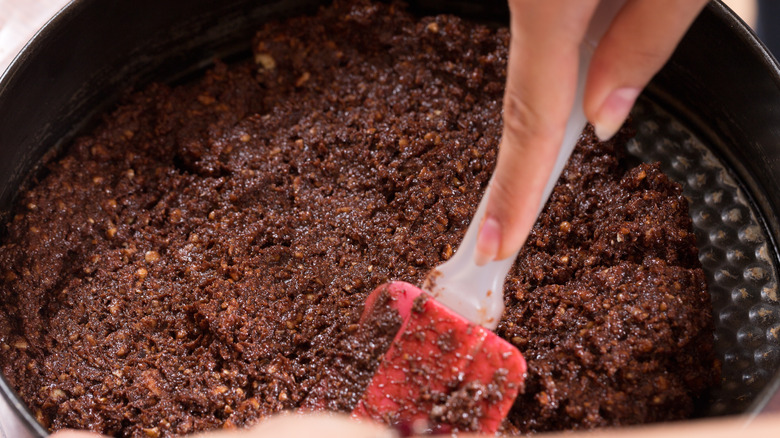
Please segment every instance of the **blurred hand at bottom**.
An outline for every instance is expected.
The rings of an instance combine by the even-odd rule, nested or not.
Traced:
[[[737,436],[748,436],[752,438],[776,438],[780,430],[780,413],[771,413],[759,416],[747,424],[747,417],[729,417],[640,426],[576,432],[564,432],[540,435],[546,438],[688,438],[695,437],[718,438],[733,438]],[[355,421],[344,415],[328,414],[283,414],[271,418],[249,429],[225,432],[213,432],[196,435],[192,438],[307,438],[311,437],[326,438],[392,438],[397,436],[394,431],[373,423]],[[51,435],[51,438],[99,438],[104,436],[98,434],[80,431],[61,431]],[[477,437],[479,435],[458,435],[462,438]]]
[[[324,438],[393,438],[397,435],[392,430],[372,422],[355,420],[346,415],[340,414],[290,414],[276,415],[250,428],[239,430],[210,432],[195,435],[191,438],[262,438],[266,437],[307,438],[313,437]],[[82,431],[63,430],[51,435],[51,438],[102,438],[103,435]]]

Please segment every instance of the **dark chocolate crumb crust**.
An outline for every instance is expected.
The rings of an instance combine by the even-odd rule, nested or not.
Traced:
[[[90,134],[79,138],[21,195],[0,247],[0,363],[3,373],[42,424],[51,429],[84,428],[118,436],[170,436],[210,429],[240,427],[282,410],[304,407],[349,411],[366,385],[398,321],[379,317],[362,326],[357,324],[367,293],[392,278],[414,282],[455,251],[493,169],[500,133],[508,33],[450,16],[414,18],[396,4],[339,1],[316,15],[263,25],[254,42],[254,61],[228,67],[218,63],[199,81],[172,88],[158,83],[131,94]],[[587,130],[508,279],[505,294],[507,311],[497,332],[520,348],[530,365],[525,388],[503,429],[510,433],[629,424],[684,418],[692,413],[695,399],[717,380],[711,307],[682,190],[651,164],[627,170],[620,157],[629,132],[602,144]]]

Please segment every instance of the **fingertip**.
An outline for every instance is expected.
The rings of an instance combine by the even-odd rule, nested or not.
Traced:
[[[490,216],[487,216],[480,227],[477,240],[475,255],[475,262],[478,266],[482,266],[496,259],[501,243],[502,238],[501,225],[497,220]]]
[[[611,91],[607,96],[592,121],[596,135],[601,141],[605,141],[614,136],[623,124],[628,116],[636,100],[641,92],[641,88],[629,87],[624,87]]]

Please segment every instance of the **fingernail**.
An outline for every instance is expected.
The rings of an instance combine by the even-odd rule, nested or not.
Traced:
[[[594,121],[594,130],[596,135],[601,141],[605,141],[611,138],[620,128],[627,117],[635,101],[641,92],[641,89],[628,87],[613,90],[605,100],[600,109]]]
[[[478,266],[482,266],[495,259],[498,253],[501,240],[501,228],[499,223],[491,217],[487,217],[483,222],[480,228],[477,238],[475,261]]]

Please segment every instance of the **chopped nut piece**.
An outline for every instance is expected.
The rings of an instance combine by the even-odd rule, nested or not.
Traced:
[[[50,398],[54,400],[55,401],[60,401],[68,396],[66,394],[62,389],[56,388],[54,388],[50,393]]]
[[[15,348],[20,349],[26,349],[30,346],[29,345],[26,340],[22,339],[18,339],[12,344]]]
[[[216,100],[213,96],[207,95],[199,95],[197,99],[202,104],[207,106],[213,104]]]
[[[442,258],[445,260],[449,260],[453,254],[453,249],[451,245],[447,243],[442,251]]]
[[[270,53],[257,53],[254,57],[255,63],[260,65],[266,70],[272,70],[276,68],[276,62]]]
[[[216,387],[215,387],[213,391],[214,394],[222,394],[226,393],[229,389],[227,386],[221,385]]]
[[[301,87],[310,79],[311,75],[308,71],[302,74],[295,82],[295,86],[297,87]]]

